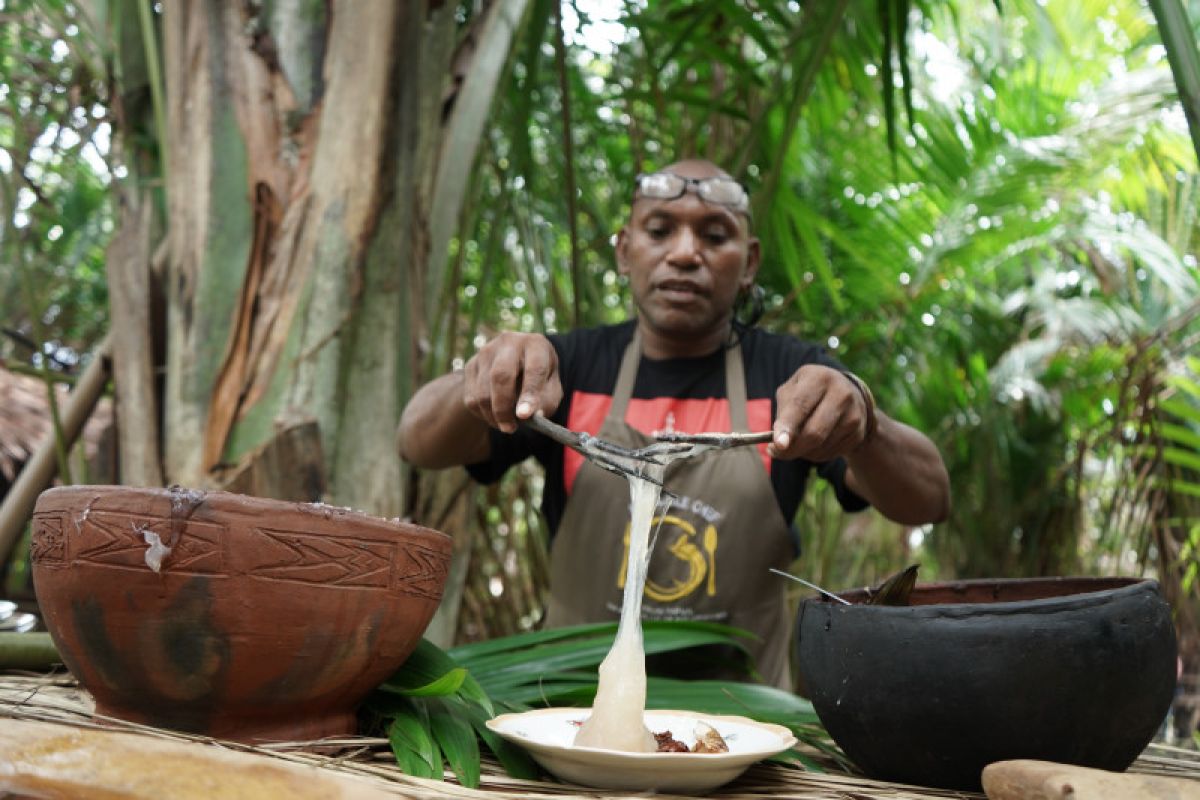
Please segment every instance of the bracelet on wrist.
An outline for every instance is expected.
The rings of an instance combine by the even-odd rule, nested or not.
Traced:
[[[870,388],[863,380],[853,373],[848,371],[843,373],[858,390],[866,406],[866,430],[862,441],[859,446],[867,443],[873,438],[878,426],[875,398]]]

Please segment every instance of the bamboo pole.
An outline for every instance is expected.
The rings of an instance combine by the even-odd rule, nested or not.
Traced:
[[[0,506],[0,565],[8,563],[33,510],[38,496],[49,484],[56,474],[56,436],[52,431],[19,474]],[[78,437],[103,392],[110,376],[111,333],[97,346],[93,358],[69,397],[62,419],[63,445],[68,450]]]
[[[18,670],[47,671],[56,664],[63,662],[48,632],[0,632],[0,670]]]

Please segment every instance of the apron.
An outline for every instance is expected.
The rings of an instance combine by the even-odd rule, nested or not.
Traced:
[[[642,618],[711,621],[750,630],[759,638],[746,643],[764,680],[780,688],[791,689],[788,649],[792,624],[783,581],[768,569],[787,570],[794,555],[788,526],[779,509],[768,474],[755,446],[712,451],[668,465],[664,486],[679,497],[667,509],[661,500],[653,523],[658,529],[643,600]],[[550,587],[546,626],[554,627],[618,619],[621,605],[629,540],[629,489],[627,481],[584,460],[577,475],[551,548]],[[654,441],[624,421],[640,362],[640,337],[636,334],[623,355],[611,406],[598,435],[626,447],[642,447]],[[748,432],[745,378],[740,345],[726,349],[725,376],[733,432]],[[704,677],[730,677],[716,673]]]

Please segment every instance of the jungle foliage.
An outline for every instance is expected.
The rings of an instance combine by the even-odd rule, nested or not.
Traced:
[[[481,335],[499,327],[546,331],[625,317],[627,305],[610,247],[637,172],[695,152],[732,166],[751,189],[765,263],[759,279],[768,292],[766,325],[820,341],[871,381],[884,409],[934,436],[952,472],[955,511],[949,523],[911,533],[876,520],[845,520],[818,491],[797,517],[807,547],[795,571],[824,585],[868,584],[913,558],[923,561],[922,578],[1159,571],[1196,524],[1195,471],[1161,457],[1170,376],[1190,374],[1184,358],[1198,331],[1196,156],[1152,13],[1136,4],[1080,3],[716,3],[627,5],[622,39],[609,57],[568,42],[571,58],[561,59],[551,3],[535,4],[528,30],[546,32],[514,53],[510,81],[480,163],[476,204],[464,220],[443,318],[458,328],[436,339],[433,374],[468,356]],[[518,477],[488,495],[480,519],[494,534],[476,547],[496,593],[507,561],[528,563],[541,545],[528,501],[537,477]]]
[[[616,3],[610,40],[594,43],[600,6],[573,0],[530,0],[506,57],[458,218],[417,341],[424,379],[462,363],[495,330],[552,330],[625,318],[629,300],[613,263],[612,238],[627,210],[634,175],[690,153],[725,163],[750,187],[763,249],[768,326],[820,341],[871,383],[883,409],[932,435],[951,469],[955,512],[945,525],[907,532],[871,516],[846,519],[820,490],[812,494],[797,519],[806,547],[793,572],[830,588],[871,582],[913,560],[922,562],[922,578],[1087,573],[1155,575],[1177,607],[1188,661],[1200,663],[1200,595],[1195,581],[1200,522],[1200,366],[1193,355],[1200,332],[1200,187],[1195,148],[1197,3],[987,0],[724,0]],[[138,2],[136,14],[109,14],[122,3],[4,0],[0,12],[0,308],[4,362],[69,370],[111,324],[105,303],[104,250],[127,190],[158,192],[161,178],[131,156],[168,145],[155,116],[158,8]],[[540,477],[522,468],[498,485],[475,491],[465,481],[434,487],[428,475],[408,475],[407,510],[430,525],[460,524],[473,548],[458,636],[466,641],[525,630],[538,624],[544,587],[545,541],[537,511]],[[458,44],[468,35],[486,2],[457,6]]]

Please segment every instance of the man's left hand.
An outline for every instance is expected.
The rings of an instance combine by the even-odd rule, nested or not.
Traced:
[[[774,427],[774,439],[767,449],[772,458],[785,459],[804,458],[813,462],[825,462],[852,452],[868,438],[874,427],[874,410],[866,395],[851,377],[835,369],[819,365],[804,365],[776,391],[777,412]]]

